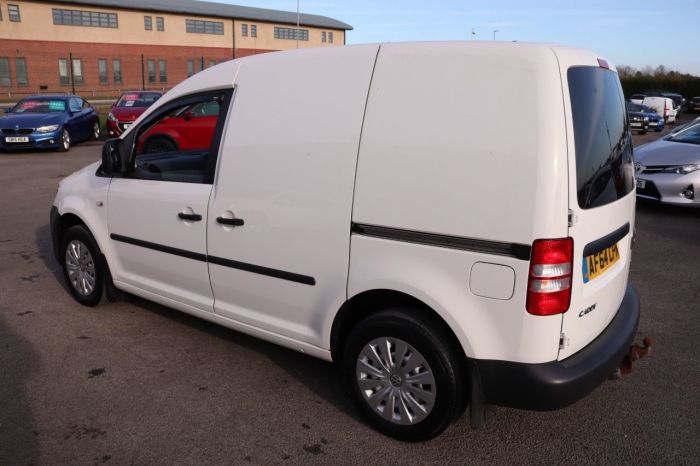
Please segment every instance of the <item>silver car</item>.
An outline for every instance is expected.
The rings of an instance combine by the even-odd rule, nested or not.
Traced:
[[[665,203],[679,205],[700,207],[700,122],[695,122],[680,131],[635,149],[634,155],[635,161],[637,196],[641,198],[651,199]]]

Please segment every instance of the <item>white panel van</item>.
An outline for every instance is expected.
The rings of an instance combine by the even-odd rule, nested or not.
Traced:
[[[471,404],[472,422],[479,424],[484,403],[540,410],[563,408],[589,393],[613,372],[630,348],[639,320],[639,299],[628,281],[634,225],[635,189],[630,130],[617,72],[594,53],[566,47],[518,43],[451,42],[362,45],[257,55],[221,64],[193,76],[164,95],[120,137],[105,143],[102,160],[62,180],[51,211],[53,245],[73,297],[89,307],[121,290],[337,364],[353,399],[369,423],[385,434],[410,441],[437,436]],[[528,110],[527,125],[519,113],[500,110],[512,106]]]

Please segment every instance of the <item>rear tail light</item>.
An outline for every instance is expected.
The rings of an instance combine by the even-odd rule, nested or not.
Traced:
[[[566,312],[569,307],[571,296],[571,288],[573,264],[573,238],[568,238],[556,239],[536,240],[533,244],[529,273],[526,309],[530,314],[543,316],[552,315]]]

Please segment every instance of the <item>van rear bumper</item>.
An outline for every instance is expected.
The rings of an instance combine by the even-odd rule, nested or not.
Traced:
[[[635,289],[628,285],[621,305],[615,317],[603,332],[586,347],[565,360],[538,364],[531,364],[492,360],[474,360],[480,381],[485,401],[492,404],[532,410],[553,410],[568,406],[587,395],[610,376],[626,355],[635,336],[640,314],[640,302]]]

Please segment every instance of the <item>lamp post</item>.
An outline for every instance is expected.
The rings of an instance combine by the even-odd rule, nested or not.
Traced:
[[[493,39],[495,42],[496,38],[496,33],[500,31],[498,29],[494,29],[493,32]]]

